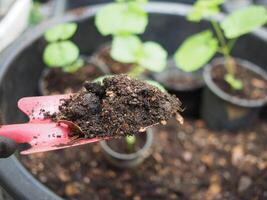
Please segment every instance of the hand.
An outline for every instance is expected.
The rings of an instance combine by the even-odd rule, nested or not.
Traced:
[[[12,140],[8,138],[0,136],[0,158],[6,158],[10,156],[15,152],[17,148],[17,144]]]

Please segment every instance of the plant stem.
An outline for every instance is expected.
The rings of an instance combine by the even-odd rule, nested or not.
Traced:
[[[235,73],[235,64],[233,59],[230,54],[230,50],[229,46],[228,46],[223,34],[222,30],[220,29],[219,25],[215,20],[211,19],[211,23],[214,29],[221,46],[220,51],[223,55],[225,60],[225,66],[227,73],[234,75]],[[231,48],[231,50],[234,43],[230,46]]]
[[[144,68],[138,65],[134,65],[132,69],[130,69],[132,70],[128,72],[128,76],[129,75],[135,78],[137,78],[146,70]]]

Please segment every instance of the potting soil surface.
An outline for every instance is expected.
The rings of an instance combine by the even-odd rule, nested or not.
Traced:
[[[21,161],[33,175],[63,198],[71,200],[123,200],[127,199],[138,200],[165,200],[169,199],[208,200],[260,200],[267,199],[267,123],[258,121],[246,130],[237,133],[219,132],[214,132],[206,128],[202,120],[191,121],[186,120],[183,126],[178,125],[176,121],[169,122],[166,126],[154,128],[154,139],[151,156],[135,169],[118,169],[111,166],[106,160],[101,151],[99,144],[93,144],[51,152],[34,154],[20,157]]]

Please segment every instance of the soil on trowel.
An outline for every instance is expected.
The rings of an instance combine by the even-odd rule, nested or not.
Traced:
[[[79,136],[83,138],[88,138],[112,136],[112,137],[130,135],[145,131],[147,127],[160,123],[165,124],[170,118],[175,117],[179,121],[183,120],[179,113],[181,110],[181,103],[178,98],[167,93],[162,92],[157,88],[145,82],[135,79],[133,79],[126,75],[117,75],[103,79],[103,84],[87,82],[84,85],[84,89],[79,92],[68,99],[64,100],[59,108],[59,112],[52,115],[54,121],[63,120],[68,120],[79,126],[82,131]]]
[[[258,100],[262,99],[267,98],[267,81],[260,75],[239,65],[236,65],[236,71],[237,73],[235,74],[236,78],[242,81],[243,85],[243,89],[241,90],[236,90],[232,89],[228,83],[224,81],[224,75],[226,74],[226,70],[224,66],[220,65],[219,65],[215,67],[214,68],[212,72],[211,71],[213,80],[218,87],[225,92],[236,97],[249,100]]]

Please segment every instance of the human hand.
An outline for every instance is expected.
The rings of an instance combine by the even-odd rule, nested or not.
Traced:
[[[0,136],[0,158],[6,158],[10,156],[15,152],[17,148],[17,144],[12,140],[8,138]]]

